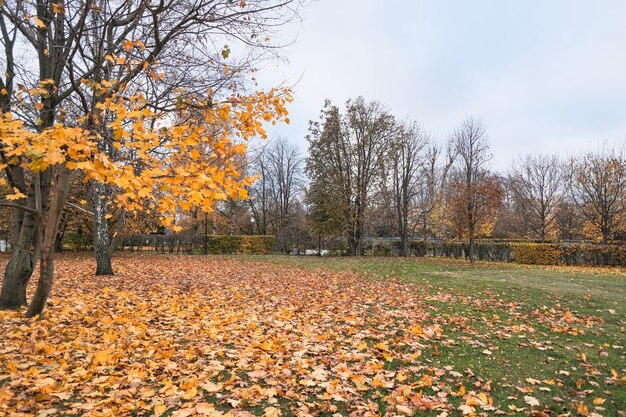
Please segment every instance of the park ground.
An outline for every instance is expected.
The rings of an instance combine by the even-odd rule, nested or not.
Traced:
[[[95,265],[89,254],[63,254],[57,263],[57,276],[50,303],[41,319],[23,319],[22,312],[0,311],[0,416],[219,416],[394,415],[625,416],[626,405],[626,270],[525,266],[444,259],[340,258],[261,256],[212,257],[138,254],[119,254],[115,260],[116,277],[94,277]]]

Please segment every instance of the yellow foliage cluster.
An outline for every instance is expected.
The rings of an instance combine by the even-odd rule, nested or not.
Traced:
[[[0,116],[0,143],[11,164],[18,164],[34,172],[40,172],[51,167],[64,164],[69,169],[82,171],[86,179],[114,185],[119,191],[116,202],[130,211],[140,211],[147,206],[164,216],[166,226],[173,226],[177,209],[188,210],[193,206],[209,212],[216,200],[247,198],[246,188],[254,179],[244,175],[235,163],[236,158],[246,154],[246,141],[255,136],[266,138],[263,122],[288,121],[285,105],[291,100],[290,91],[274,89],[244,97],[238,97],[211,104],[195,103],[193,110],[182,109],[173,121],[171,115],[150,110],[141,95],[130,99],[114,96],[98,106],[96,118],[79,120],[78,126],[66,126],[60,123],[40,132],[29,131],[8,112]],[[100,149],[99,144],[106,140],[118,151],[116,159]],[[24,196],[16,190],[9,198],[17,199]]]

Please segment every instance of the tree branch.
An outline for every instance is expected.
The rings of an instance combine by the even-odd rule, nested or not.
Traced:
[[[14,208],[30,213],[35,215],[39,215],[39,211],[35,209],[19,204],[6,201],[0,201],[0,206]]]

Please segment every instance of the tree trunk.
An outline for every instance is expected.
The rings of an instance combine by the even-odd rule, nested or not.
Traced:
[[[408,218],[409,214],[408,193],[405,192],[403,198],[402,210],[401,217],[401,232],[402,254],[403,257],[408,258],[410,254],[409,247],[410,242],[409,229]]]
[[[7,309],[17,309],[27,304],[26,293],[27,285],[35,267],[36,261],[39,255],[40,240],[36,236],[37,234],[34,214],[25,213],[22,218],[22,222],[19,234],[15,242],[11,256],[5,270],[0,295],[0,308]]]
[[[41,244],[42,249],[40,259],[40,275],[36,289],[26,314],[26,317],[33,317],[42,313],[51,290],[54,273],[54,245],[62,212],[66,201],[69,190],[69,170],[64,166],[60,166],[56,178],[53,200],[47,213],[43,227],[43,236]]]
[[[20,214],[15,214],[11,220],[18,223],[12,225],[12,230],[16,235],[10,259],[5,269],[0,296],[0,309],[17,309],[27,304],[26,289],[35,267],[40,254],[42,232],[38,230],[36,216],[32,213],[24,212]],[[49,169],[38,174],[32,176],[27,198],[18,202],[30,208],[39,210],[41,214],[46,212],[51,183],[51,173]]]
[[[473,263],[476,261],[475,248],[475,241],[474,236],[475,232],[475,228],[474,224],[470,224],[469,231],[469,243],[468,254],[468,258],[471,263]]]
[[[318,235],[318,256],[321,256],[322,246],[322,235],[320,232]]]
[[[409,239],[407,235],[406,235],[402,237],[402,253],[403,257],[408,258],[410,255],[410,244]]]
[[[34,266],[29,250],[25,251],[21,246],[14,247],[9,263],[6,268],[3,280],[2,289],[0,296],[0,307],[4,309],[17,309],[27,304],[26,294],[26,290],[29,279],[33,272]]]
[[[363,256],[364,254],[363,244],[364,232],[364,207],[360,202],[357,207],[356,213],[355,242],[355,256]]]
[[[62,233],[58,233],[55,239],[54,249],[56,253],[60,253],[63,252],[63,240],[64,234]]]
[[[26,317],[33,317],[41,314],[44,308],[52,286],[54,267],[54,240],[51,245],[42,249],[40,261],[40,277],[34,294],[26,314]]]
[[[90,181],[90,195],[93,207],[93,241],[94,253],[96,261],[96,275],[114,275],[112,264],[112,258],[109,223],[106,217],[108,210],[109,195],[107,185],[94,181]]]

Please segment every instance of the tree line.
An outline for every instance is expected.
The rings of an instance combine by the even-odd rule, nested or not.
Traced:
[[[485,126],[480,120],[468,118],[452,131],[446,140],[438,142],[417,122],[395,117],[382,103],[359,98],[346,102],[343,109],[326,100],[318,119],[310,121],[307,154],[286,138],[280,137],[267,141],[236,158],[236,166],[256,180],[247,187],[248,198],[229,197],[213,203],[213,211],[207,212],[198,207],[178,208],[177,224],[184,235],[200,237],[211,235],[275,235],[275,250],[286,253],[295,249],[329,249],[362,256],[373,238],[392,238],[398,241],[401,254],[408,257],[412,240],[447,239],[468,241],[470,261],[476,257],[474,247],[476,239],[500,239],[542,242],[581,241],[604,243],[623,243],[626,239],[626,160],[623,147],[605,147],[570,157],[538,154],[519,155],[505,173],[492,170],[493,158]],[[98,231],[92,213],[70,202],[62,215],[56,241],[57,251],[78,235],[83,243],[74,248],[106,246],[108,257],[106,273],[111,273],[110,255],[120,237],[166,232],[156,211],[144,211],[128,215],[122,207],[108,210],[106,232]],[[94,201],[92,187],[75,175],[69,191],[71,201],[89,200],[94,208],[102,199]]]
[[[362,255],[367,240],[376,237],[391,237],[399,240],[402,254],[409,255],[409,242],[414,239],[456,239],[469,241],[469,259],[475,258],[473,247],[476,239],[511,239],[541,242],[556,241],[624,242],[626,238],[626,160],[623,147],[607,146],[569,157],[538,154],[520,155],[503,174],[492,169],[493,156],[485,127],[480,120],[469,118],[453,131],[443,144],[434,140],[418,122],[396,118],[381,102],[358,98],[348,101],[342,109],[327,100],[318,119],[310,122],[307,157],[283,137],[276,140],[251,159],[249,169],[261,176],[251,187],[248,216],[240,219],[254,225],[254,233],[276,235],[278,249],[287,251],[293,247],[319,247],[342,248],[351,255]],[[239,232],[244,234],[247,227],[242,225]]]

